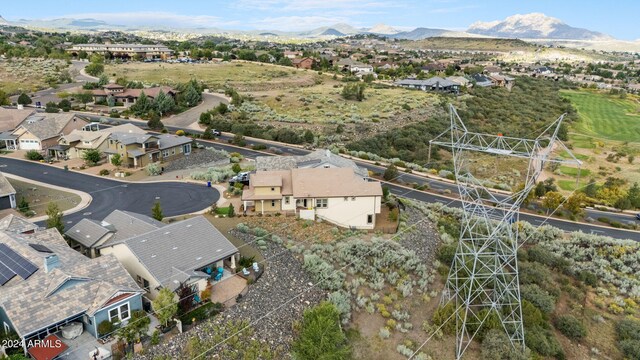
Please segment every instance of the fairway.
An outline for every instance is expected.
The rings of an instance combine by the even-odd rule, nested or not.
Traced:
[[[562,95],[570,100],[577,109],[581,120],[573,125],[575,131],[587,135],[619,141],[640,142],[640,104],[633,100],[627,99],[621,99],[617,96],[585,91],[562,91]]]

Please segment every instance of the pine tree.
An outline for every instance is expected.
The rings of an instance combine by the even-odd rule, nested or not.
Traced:
[[[152,217],[157,220],[160,221],[164,218],[160,202],[156,201],[152,209]]]
[[[132,111],[137,115],[141,115],[145,114],[154,107],[152,103],[143,91],[142,90],[135,104],[130,107],[131,111]]]
[[[46,221],[46,228],[56,228],[62,235],[64,232],[64,225],[62,219],[63,215],[59,208],[57,204],[53,202],[50,202],[46,211],[48,217]]]
[[[175,103],[172,97],[166,94],[161,90],[160,91],[157,96],[154,100],[154,106],[156,110],[160,113],[160,116],[162,116],[172,112],[175,107]]]

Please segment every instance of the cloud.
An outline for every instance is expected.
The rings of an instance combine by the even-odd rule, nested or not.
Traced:
[[[78,18],[91,18],[104,21],[111,24],[123,25],[148,26],[156,26],[161,25],[167,27],[212,27],[231,26],[240,24],[240,21],[228,21],[216,16],[202,15],[184,15],[167,12],[142,11],[138,12],[89,13],[67,15],[67,17]]]
[[[338,23],[348,22],[350,20],[345,17],[317,16],[284,16],[280,17],[269,17],[248,22],[253,27],[259,29],[277,29],[283,31],[299,31],[308,30],[319,27],[332,25]]]

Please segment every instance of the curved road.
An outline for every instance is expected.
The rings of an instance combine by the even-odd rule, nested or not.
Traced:
[[[64,216],[65,225],[67,229],[84,217],[100,221],[115,209],[125,210],[147,215],[151,215],[151,209],[155,201],[160,201],[164,216],[172,216],[185,214],[203,210],[218,200],[220,195],[217,190],[202,185],[178,182],[138,183],[126,183],[65,170],[37,163],[2,157],[0,161],[0,171],[47,183],[89,193],[93,199],[88,207],[76,213]]]

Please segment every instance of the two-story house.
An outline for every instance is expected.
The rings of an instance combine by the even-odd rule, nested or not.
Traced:
[[[192,141],[190,137],[165,134],[145,134],[130,132],[112,132],[108,141],[108,147],[104,152],[109,155],[109,162],[114,154],[119,154],[123,162],[123,166],[136,168],[143,167],[151,163],[161,161],[170,161],[186,155],[190,154],[192,150]]]
[[[68,134],[75,129],[80,129],[88,124],[88,121],[75,114],[69,113],[61,113],[57,114],[47,113],[38,113],[29,117],[20,124],[11,134],[13,138],[13,147],[22,150],[45,150],[58,144],[58,137]]]
[[[125,124],[103,129],[93,130],[97,127],[92,123],[79,130],[75,129],[68,134],[61,136],[58,140],[58,145],[49,148],[49,155],[59,160],[66,159],[82,158],[85,151],[90,150],[98,150],[104,153],[108,148],[108,143],[111,133],[117,132],[145,134],[145,131],[132,124]]]
[[[250,187],[243,191],[242,198],[244,209],[253,208],[254,212],[262,213],[293,212],[301,218],[313,220],[319,218],[343,227],[362,229],[374,229],[376,215],[381,212],[382,189],[379,182],[370,182],[355,174],[353,168],[295,168],[290,170],[268,171],[259,171],[250,175]]]

